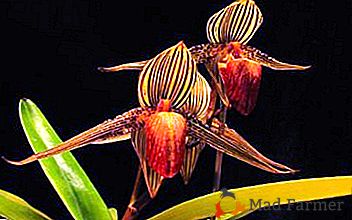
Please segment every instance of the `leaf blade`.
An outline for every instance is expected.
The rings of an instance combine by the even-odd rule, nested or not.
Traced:
[[[352,176],[344,176],[340,177],[330,177],[298,180],[273,183],[235,189],[229,190],[229,192],[235,193],[237,201],[244,205],[245,209],[240,213],[235,216],[231,215],[226,215],[226,219],[231,218],[238,219],[254,211],[250,209],[250,199],[256,200],[261,199],[264,201],[269,201],[271,204],[279,198],[281,199],[281,204],[287,204],[287,199],[295,199],[296,202],[310,201],[315,200],[332,198],[342,196],[351,195],[352,181]],[[151,220],[168,219],[168,220],[175,219],[201,219],[213,216],[215,216],[215,204],[220,201],[220,192],[216,192],[184,202],[165,211],[149,219]],[[226,200],[220,204],[224,209],[232,206],[233,201],[229,200]]]
[[[42,168],[51,183],[59,195],[65,205],[73,217],[78,220],[85,219],[112,219],[106,205],[84,171],[70,152],[67,152],[56,156],[39,161]],[[44,116],[40,110],[31,100],[24,99],[20,101],[19,111],[21,122],[29,142],[34,152],[39,152],[44,151],[50,148],[49,146],[55,146],[62,142],[59,137]]]
[[[1,190],[0,191],[0,216],[7,217],[5,218],[16,220],[24,220],[28,219],[39,220],[50,220],[51,218],[41,212],[30,205],[25,201],[19,197],[16,196],[8,192]]]

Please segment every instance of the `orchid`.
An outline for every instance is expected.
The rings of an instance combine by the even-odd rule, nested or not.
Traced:
[[[206,29],[208,39],[210,43],[197,45],[189,48],[193,58],[197,64],[204,64],[212,80],[212,85],[213,93],[211,96],[211,103],[215,104],[218,96],[220,99],[220,108],[213,113],[213,116],[217,116],[222,123],[226,122],[227,110],[233,107],[242,115],[249,115],[253,110],[256,104],[261,81],[262,69],[262,65],[275,70],[304,70],[310,67],[290,64],[279,61],[271,57],[257,49],[247,45],[248,42],[259,28],[263,21],[263,17],[259,7],[255,4],[254,0],[237,0],[228,6],[222,9],[209,18]],[[113,72],[125,70],[142,70],[149,60],[118,65],[113,67],[100,67],[99,70],[103,72]],[[214,183],[213,191],[219,190],[220,186],[222,160],[223,154],[218,150],[216,157]],[[195,156],[196,159],[200,153],[202,148],[196,149]]]
[[[18,162],[6,160],[15,165],[22,165],[91,144],[101,144],[124,140],[131,138],[132,144],[138,156],[150,197],[155,197],[164,179],[173,178],[176,174],[181,173],[186,183],[189,179],[197,160],[198,152],[207,144],[219,151],[266,171],[274,173],[294,173],[293,169],[268,159],[256,150],[235,131],[217,119],[212,117],[214,108],[211,97],[212,90],[205,79],[197,71],[196,64],[184,43],[180,42],[176,45],[167,49],[146,63],[139,76],[138,91],[138,98],[140,106],[92,128],[46,151],[38,153]]]
[[[160,188],[167,180],[181,176],[185,185],[189,183],[203,148],[209,147],[216,150],[213,193],[189,200],[163,211],[150,219],[218,219],[241,218],[262,207],[263,200],[266,208],[272,206],[318,200],[350,195],[351,191],[352,176],[345,176],[305,179],[271,183],[228,190],[222,189],[223,193],[217,192],[220,188],[221,170],[223,154],[242,161],[261,170],[275,174],[294,174],[296,170],[268,158],[257,150],[226,123],[227,113],[232,107],[243,116],[251,114],[255,109],[261,84],[263,67],[273,70],[303,71],[311,67],[282,62],[247,44],[263,24],[263,15],[254,0],[237,0],[213,14],[208,20],[206,28],[207,43],[199,44],[188,48],[182,41],[153,56],[143,60],[110,67],[99,67],[100,72],[116,72],[124,70],[138,70],[138,85],[137,90],[138,106],[111,119],[105,121],[63,142],[36,105],[30,99],[21,99],[19,109],[21,123],[34,154],[22,160],[15,161],[2,158],[12,165],[23,165],[38,161],[45,174],[73,218],[78,220],[89,219],[117,220],[117,210],[105,203],[83,169],[69,151],[93,144],[104,144],[129,140],[139,160],[137,174],[129,204],[122,218],[126,220],[138,218],[141,210],[164,189]],[[52,219],[19,197],[0,189],[0,215],[10,219]],[[202,73],[197,70],[203,64],[207,73]],[[230,196],[234,199],[229,200],[223,199]],[[256,205],[252,206],[252,201],[257,201]]]
[[[125,215],[126,220],[135,215],[150,199],[155,197],[164,179],[172,178],[180,172],[185,184],[189,182],[201,151],[207,145],[217,150],[215,166],[214,191],[219,190],[221,171],[222,157],[223,153],[243,161],[251,165],[272,173],[295,173],[293,169],[269,159],[261,154],[235,131],[226,125],[226,118],[227,110],[233,107],[242,115],[247,115],[252,112],[256,104],[260,85],[263,66],[276,70],[304,70],[310,67],[284,63],[273,58],[253,47],[246,45],[261,25],[263,21],[262,13],[253,0],[238,0],[222,9],[209,18],[206,29],[209,43],[197,45],[188,49],[182,41],[148,60],[124,64],[108,68],[102,67],[98,68],[103,72],[114,72],[124,70],[139,70],[138,99],[140,106],[104,122],[64,142],[57,145],[46,151],[38,153],[18,162],[4,159],[8,162],[17,165],[22,165],[91,144],[102,144],[130,139],[139,159],[140,165],[129,207]],[[211,79],[211,87],[197,69],[197,64],[204,64]],[[138,197],[142,171],[149,195],[144,194]]]
[[[262,72],[262,66],[275,70],[305,70],[311,66],[301,66],[282,62],[275,59],[255,48],[248,45],[247,44],[259,28],[263,22],[263,17],[261,12],[254,0],[237,0],[219,11],[209,18],[206,29],[208,39],[210,43],[202,44],[191,47],[190,51],[197,64],[205,64],[206,67],[214,83],[214,88],[218,93],[221,100],[227,108],[234,106],[241,114],[246,115],[250,114],[254,109],[259,91]],[[114,72],[124,70],[142,70],[148,61],[140,61],[107,68],[102,67],[98,69],[105,72]]]

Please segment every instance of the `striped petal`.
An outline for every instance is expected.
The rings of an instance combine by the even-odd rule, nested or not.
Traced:
[[[208,144],[212,147],[228,155],[238,159],[263,170],[270,172],[279,174],[288,173],[292,173],[297,172],[288,167],[273,161],[269,159],[260,153],[237,133],[235,130],[227,128],[228,127],[214,118],[212,125],[208,128],[197,121],[191,120],[188,125],[190,134],[188,134],[195,138],[198,138]],[[222,134],[218,133],[219,129],[223,130]]]
[[[127,70],[142,70],[148,61],[148,60],[146,61],[142,61],[130,63],[123,64],[111,67],[98,67],[98,70],[102,72],[115,72]]]
[[[208,20],[207,27],[207,34],[208,40],[212,43],[228,43],[234,41],[239,42],[245,44],[250,40],[263,21],[262,13],[253,0],[238,0],[233,3],[215,14]]]
[[[21,161],[16,162],[5,159],[8,162],[15,165],[22,165],[30,163],[35,161],[41,159],[49,157],[81,147],[85,146],[89,144],[101,144],[119,141],[124,140],[129,138],[132,128],[135,128],[139,126],[139,120],[144,117],[149,115],[151,111],[142,109],[140,108],[136,108],[116,117],[112,120],[108,120],[64,142],[46,151],[35,154]]]
[[[147,161],[145,160],[146,156],[146,142],[145,133],[143,129],[138,129],[140,130],[136,130],[132,131],[131,136],[132,143],[136,152],[139,157],[140,161],[140,165],[143,171],[145,180],[148,190],[150,197],[153,198],[155,197],[163,181],[164,177],[163,177],[155,171],[149,166],[147,165]]]
[[[197,141],[195,142],[197,143],[192,143],[192,141],[189,141],[186,146],[186,150],[182,167],[181,168],[180,173],[183,179],[185,184],[188,184],[189,181],[195,168],[196,164],[198,160],[199,155],[205,146],[205,144],[201,142]],[[194,144],[196,146],[191,146]]]
[[[197,77],[196,64],[187,48],[182,41],[176,45],[166,50],[147,62],[140,75],[138,86],[138,96],[141,107],[155,107],[161,99],[167,99],[171,101],[173,109],[179,109],[187,100],[195,83]]]
[[[210,62],[205,65],[208,72],[211,77],[212,81],[212,87],[216,92],[216,94],[218,94],[221,101],[224,105],[225,107],[230,108],[230,102],[226,94],[223,80],[221,78],[219,75],[219,71],[218,67],[217,62]],[[213,95],[213,100],[216,99],[216,95],[215,98]]]
[[[180,171],[184,157],[185,149],[185,140],[187,128],[186,119],[180,114],[172,112],[157,112],[144,120],[144,127],[132,132],[131,138],[135,149],[140,161],[143,170],[150,195],[153,197],[160,185],[163,178],[172,178]]]
[[[248,61],[244,59],[229,59],[223,63],[219,62],[218,65],[219,72],[225,87],[226,95],[229,99],[230,103],[243,115],[247,115],[252,112],[256,104],[260,85],[261,79],[262,69],[260,65],[256,63]]]
[[[243,54],[243,58],[256,63],[267,67],[276,70],[304,70],[310,68],[310,66],[303,66],[290,64],[279,61],[271,57],[257,49],[256,48],[245,45],[241,45],[241,50]]]
[[[187,114],[188,113],[196,117],[201,120],[204,119],[208,119],[209,112],[209,108],[211,103],[211,88],[205,78],[199,73],[197,73],[197,76],[196,81],[187,100],[181,108],[181,111]]]

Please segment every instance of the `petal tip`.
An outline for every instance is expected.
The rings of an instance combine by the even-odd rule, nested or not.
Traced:
[[[109,69],[110,68],[101,67],[97,67],[97,70],[102,73],[111,72]]]
[[[176,47],[180,47],[182,49],[187,48],[183,40],[181,40],[176,46]]]
[[[10,160],[3,156],[0,158],[2,159],[6,162],[13,165],[20,166],[25,164],[20,161],[14,161]]]
[[[184,185],[188,185],[189,183],[190,178],[186,176],[182,175],[182,180],[183,178]]]
[[[307,66],[302,66],[302,70],[304,70],[309,69],[313,66],[311,65]]]

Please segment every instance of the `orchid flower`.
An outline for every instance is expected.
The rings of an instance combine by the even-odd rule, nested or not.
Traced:
[[[275,70],[305,70],[310,66],[304,66],[294,65],[282,62],[275,59],[255,48],[247,45],[248,42],[259,28],[263,21],[262,13],[253,0],[238,0],[211,16],[207,24],[207,37],[210,43],[193,46],[190,49],[192,56],[198,64],[202,63],[206,65],[208,71],[212,78],[214,88],[218,93],[221,100],[227,108],[234,106],[238,112],[244,115],[251,113],[255,107],[260,86],[262,71],[262,66]],[[100,68],[101,71],[112,72],[123,70],[141,70],[148,61],[141,61],[116,66],[108,68]]]
[[[235,131],[216,119],[209,121],[213,108],[211,102],[211,89],[207,82],[197,71],[196,64],[185,44],[181,42],[176,45],[164,51],[146,63],[139,77],[138,90],[138,98],[141,106],[100,124],[46,151],[35,154],[21,161],[16,162],[5,159],[10,163],[16,165],[22,165],[91,144],[104,144],[131,138],[133,146],[138,156],[148,189],[150,197],[155,197],[161,184],[164,179],[173,177],[180,172],[188,179],[193,169],[196,160],[193,149],[201,149],[206,144],[230,156],[234,157],[263,170],[274,173],[291,173],[295,171],[288,167],[270,160],[256,150]]]
[[[262,70],[262,66],[270,68],[274,70],[305,70],[311,66],[304,66],[294,65],[282,62],[275,59],[255,48],[247,45],[247,44],[261,25],[263,21],[262,13],[253,0],[237,0],[213,15],[208,19],[206,30],[209,43],[197,45],[190,48],[192,56],[196,63],[205,65],[212,80],[212,88],[218,95],[220,99],[220,108],[213,114],[219,117],[221,122],[225,122],[227,110],[233,107],[243,115],[248,115],[253,111],[256,104],[261,81]],[[142,70],[149,60],[129,63],[107,68],[101,67],[98,69],[103,72],[114,72],[124,70]],[[222,159],[222,153],[218,151],[216,157],[215,166],[214,191],[218,190],[220,186],[221,169]],[[217,95],[212,94],[212,103],[216,103]],[[197,157],[201,150],[201,147],[196,153]]]

